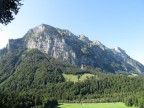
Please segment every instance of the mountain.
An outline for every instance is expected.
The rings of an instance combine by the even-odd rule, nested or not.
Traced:
[[[0,50],[0,57],[3,58],[10,53],[18,51],[19,52],[34,49],[38,49],[42,53],[46,54],[50,57],[52,57],[56,59],[60,59],[70,64],[75,65],[79,67],[83,66],[85,67],[89,66],[93,68],[99,68],[105,71],[110,72],[125,72],[140,73],[144,72],[144,66],[137,61],[128,56],[124,50],[118,47],[111,49],[107,47],[100,42],[96,40],[92,41],[88,39],[88,37],[81,35],[77,36],[68,30],[56,28],[49,25],[43,24],[40,25],[30,30],[25,34],[26,35],[22,38],[18,39],[10,39],[8,44],[6,48]],[[15,67],[16,66],[15,62],[11,67]],[[22,57],[22,54],[18,55]],[[4,70],[5,66],[3,66],[4,69],[1,70]]]

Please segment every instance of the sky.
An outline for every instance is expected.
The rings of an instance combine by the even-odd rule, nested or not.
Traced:
[[[125,50],[128,55],[138,61],[144,64],[144,8],[144,0],[23,0],[22,2],[24,5],[20,9],[19,13],[15,17],[15,18],[11,23],[6,26],[0,25],[0,48],[5,47],[9,39],[14,39],[23,37],[29,29],[33,28],[41,24],[47,24],[58,28],[65,29],[69,30],[76,35],[82,34],[86,36],[91,40],[98,40],[102,43],[109,48],[119,47]]]

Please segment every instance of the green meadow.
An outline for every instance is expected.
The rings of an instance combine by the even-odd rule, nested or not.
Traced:
[[[79,75],[66,74],[63,74],[64,77],[66,81],[68,81],[77,82],[86,80],[88,78],[92,77],[96,77],[96,75],[90,74],[86,74],[88,73],[77,76]]]
[[[57,107],[60,108],[137,108],[135,107],[128,107],[123,103],[98,103],[96,104],[92,103],[88,103],[78,104],[72,103],[74,104],[61,104]]]

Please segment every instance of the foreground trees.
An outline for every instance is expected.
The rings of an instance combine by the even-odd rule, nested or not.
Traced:
[[[1,92],[0,97],[0,108],[33,108],[31,107],[36,108],[53,108],[57,106],[58,104],[57,100],[50,100],[44,101],[41,97],[28,94],[13,94],[15,93],[3,94]]]
[[[124,101],[125,104],[130,107],[135,106],[140,108],[144,108],[144,96],[143,98],[144,94],[142,93],[137,93],[135,94],[125,98]]]
[[[18,12],[21,6],[22,6],[21,1],[22,0],[0,0],[0,23],[6,25],[12,21],[14,18],[14,14],[15,16]]]

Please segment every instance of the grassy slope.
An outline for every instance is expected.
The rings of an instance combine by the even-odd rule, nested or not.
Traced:
[[[126,106],[125,107],[124,103],[99,103],[95,104],[81,104],[83,105],[79,104],[63,104],[57,107],[60,108],[131,108]],[[136,107],[131,107],[134,108]]]
[[[132,75],[128,75],[128,77],[137,77],[139,75],[137,74],[130,74]]]
[[[63,75],[66,80],[67,81],[71,81],[75,82],[82,81],[86,80],[86,79],[91,77],[95,77],[95,75],[91,74],[86,74],[88,73],[81,75],[80,76],[78,80],[78,75],[67,74],[63,74]]]

